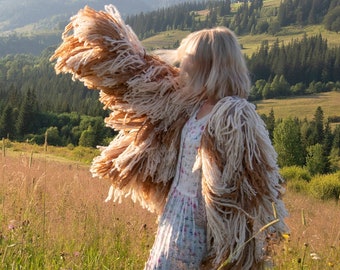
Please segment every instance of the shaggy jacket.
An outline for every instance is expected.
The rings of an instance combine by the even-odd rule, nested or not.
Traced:
[[[182,84],[179,79],[179,70],[155,56],[147,54],[132,30],[124,22],[113,5],[105,7],[105,11],[96,11],[86,6],[73,17],[63,33],[63,42],[55,52],[51,59],[57,59],[55,68],[57,72],[72,73],[74,79],[82,81],[87,87],[100,90],[100,100],[111,113],[105,120],[106,125],[120,132],[107,147],[101,147],[101,155],[95,158],[91,167],[92,176],[111,179],[110,197],[120,201],[124,197],[129,196],[150,211],[161,214],[175,174],[182,127],[201,101],[199,97],[185,99],[182,94]],[[279,234],[288,231],[283,219],[287,214],[281,198],[283,191],[276,161],[276,153],[273,148],[263,122],[256,112],[254,106],[244,99],[236,97],[225,97],[215,105],[201,139],[201,144],[195,165],[202,170],[202,192],[205,203],[207,222],[207,241],[210,259],[215,268],[224,263],[227,269],[257,269],[263,258],[264,241],[268,234],[275,232]]]

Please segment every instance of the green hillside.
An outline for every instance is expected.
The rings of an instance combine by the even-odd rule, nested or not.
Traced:
[[[258,50],[262,42],[266,40],[269,42],[269,45],[272,44],[278,40],[287,44],[293,40],[298,40],[302,38],[306,35],[308,36],[312,36],[320,34],[328,41],[328,45],[332,47],[339,46],[340,33],[336,33],[331,31],[326,30],[322,25],[313,25],[311,26],[302,27],[298,26],[291,26],[285,27],[276,35],[263,34],[257,35],[251,35],[251,34],[239,36],[239,41],[242,45],[244,53],[250,55]],[[149,38],[142,40],[143,45],[149,50],[155,49],[166,48],[172,48],[187,35],[188,35],[189,31],[173,30],[169,30],[158,34]]]
[[[285,27],[276,35],[263,34],[257,35],[249,35],[239,36],[239,40],[243,47],[245,54],[250,55],[259,49],[260,45],[264,40],[268,40],[269,44],[273,44],[276,40],[278,40],[287,44],[293,40],[298,40],[302,38],[306,35],[309,37],[321,34],[323,38],[327,39],[328,44],[332,47],[339,46],[339,42],[340,34],[330,31],[326,30],[322,25],[312,25],[304,27],[296,26],[291,26]]]
[[[274,35],[266,33],[262,34],[253,34],[239,35],[239,40],[242,45],[245,54],[250,55],[259,49],[260,46],[263,41],[268,41],[270,45],[278,40],[287,44],[293,40],[298,40],[302,38],[306,35],[309,37],[321,34],[323,38],[327,39],[328,44],[331,47],[339,46],[340,33],[339,33],[325,29],[324,25],[320,24],[308,25],[303,26],[299,25],[291,25],[283,27]],[[162,32],[155,35],[142,41],[144,46],[149,50],[162,48],[165,49],[177,47],[179,41],[180,41],[191,31],[173,30]],[[274,21],[276,17],[272,14],[276,14],[282,0],[263,0],[263,7],[261,13],[262,20],[266,20],[270,23]],[[204,20],[208,12],[208,9],[203,11],[197,12],[197,19]],[[243,3],[239,2],[232,4],[232,11],[234,15],[237,10]]]

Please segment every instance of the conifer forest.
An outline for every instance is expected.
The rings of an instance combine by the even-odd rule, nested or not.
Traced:
[[[43,144],[47,132],[49,144],[58,146],[77,145],[92,147],[105,144],[115,135],[114,131],[105,127],[103,120],[108,114],[98,100],[98,91],[89,90],[80,83],[73,81],[69,75],[56,75],[53,66],[49,59],[59,42],[65,22],[55,31],[45,35],[40,34],[29,36],[14,34],[0,37],[0,138]],[[283,0],[278,7],[264,8],[263,0],[241,1],[236,8],[233,0],[213,1],[190,2],[149,12],[126,16],[125,20],[142,40],[168,30],[194,31],[219,25],[230,27],[238,36],[268,34],[274,36],[285,28],[293,25],[304,27],[312,25],[322,25],[327,31],[340,32],[340,0]],[[323,92],[340,91],[340,46],[331,46],[323,35],[321,33],[311,36],[305,36],[301,39],[283,43],[278,39],[272,46],[264,39],[257,51],[246,56],[253,84],[250,97],[250,101],[318,94]],[[336,157],[340,157],[340,124],[340,114],[325,118],[322,107],[318,107],[312,120],[302,119],[275,119],[275,111],[263,116],[274,145],[279,153],[281,165],[305,165],[312,161],[309,157],[318,157],[321,165],[316,173],[324,173],[334,170],[331,160]],[[286,152],[291,144],[300,146],[292,148],[293,154],[289,156]],[[179,44],[179,40],[174,40],[173,47],[163,49],[175,49]]]

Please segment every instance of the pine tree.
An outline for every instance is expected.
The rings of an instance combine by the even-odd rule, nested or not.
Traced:
[[[7,105],[4,110],[0,118],[0,139],[3,138],[9,138],[14,137],[15,133],[15,128],[13,120],[13,110],[11,106],[9,105]]]
[[[37,103],[35,93],[29,89],[28,90],[24,99],[20,107],[19,112],[18,118],[16,123],[16,127],[18,135],[22,137],[23,136],[33,131],[35,126],[37,122],[37,118],[34,116],[36,116],[38,111],[37,108]]]
[[[324,136],[322,145],[323,145],[325,155],[328,156],[329,156],[332,148],[334,137],[332,133],[332,132],[329,120],[327,122],[324,129]]]
[[[317,143],[322,144],[324,139],[324,114],[322,109],[319,105],[316,110],[314,115],[315,129],[315,143]]]
[[[333,141],[332,148],[334,152],[335,152],[337,157],[340,157],[340,125],[337,125],[334,130],[333,133]]]
[[[273,108],[271,108],[269,115],[267,118],[266,125],[269,135],[270,139],[273,141],[275,125],[275,117]]]

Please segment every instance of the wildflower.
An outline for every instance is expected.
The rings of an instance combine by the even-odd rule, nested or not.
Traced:
[[[13,231],[17,228],[17,221],[15,220],[11,220],[10,222],[9,220],[8,229],[8,230]]]
[[[290,237],[290,234],[286,233],[284,233],[283,235],[282,233],[282,237],[283,237],[285,241],[289,241]]]
[[[66,253],[65,252],[61,252],[60,255],[60,259],[63,261],[65,261],[66,257]]]
[[[78,251],[77,251],[73,253],[74,257],[78,257],[82,254]]]
[[[310,255],[313,260],[320,260],[321,259],[319,255],[316,253],[311,253]]]

